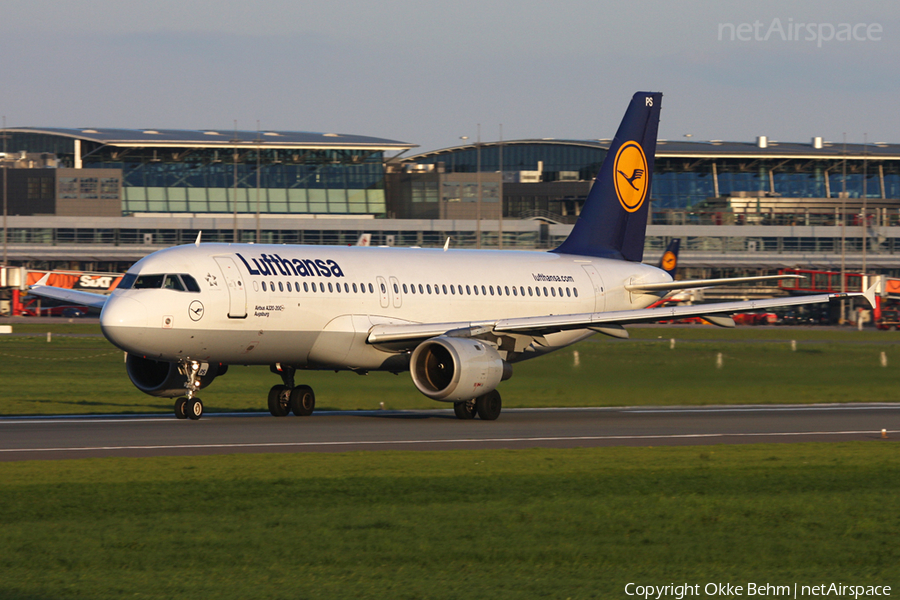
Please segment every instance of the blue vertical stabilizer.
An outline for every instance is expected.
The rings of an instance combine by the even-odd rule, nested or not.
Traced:
[[[554,252],[560,253],[611,258],[637,262],[642,261],[649,204],[662,93],[638,92],[633,97],[588,196],[580,216],[568,238]]]

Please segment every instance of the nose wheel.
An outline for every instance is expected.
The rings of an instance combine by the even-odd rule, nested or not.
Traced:
[[[203,414],[203,403],[198,397],[189,398],[183,397],[177,399],[174,406],[174,410],[176,418],[181,419],[199,420]]]

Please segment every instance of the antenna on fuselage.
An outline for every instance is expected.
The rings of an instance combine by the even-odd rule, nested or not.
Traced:
[[[195,246],[199,247],[201,241],[202,231],[202,230],[198,232],[198,235],[195,241]]]
[[[443,247],[443,250],[446,251],[449,249],[450,239],[452,239],[448,236]]]

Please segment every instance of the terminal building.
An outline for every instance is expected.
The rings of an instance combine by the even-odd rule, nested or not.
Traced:
[[[523,140],[474,144],[411,155],[414,143],[335,133],[18,128],[0,131],[6,151],[0,163],[6,176],[7,223],[4,262],[28,267],[120,272],[149,252],[174,244],[193,242],[201,229],[205,241],[328,244],[352,244],[364,232],[378,245],[440,247],[450,236],[451,246],[543,250],[555,247],[571,231],[611,140]],[[779,143],[761,136],[754,142],[660,141],[657,148],[645,261],[655,261],[671,238],[682,238],[681,262],[687,275],[704,277],[765,273],[781,268],[838,269],[900,275],[900,144],[845,145],[814,138],[808,143]]]

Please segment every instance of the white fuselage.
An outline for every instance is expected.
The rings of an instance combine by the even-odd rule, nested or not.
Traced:
[[[300,368],[373,369],[404,370],[406,360],[395,351],[366,342],[371,327],[382,324],[480,322],[519,317],[588,313],[644,308],[659,298],[655,295],[628,293],[624,284],[670,281],[669,275],[656,267],[623,261],[540,252],[224,244],[203,244],[176,247],[154,253],[138,262],[128,273],[140,275],[190,274],[200,286],[199,292],[160,288],[122,289],[115,290],[102,311],[101,326],[109,341],[132,354],[163,361],[191,360],[229,364],[285,364]],[[547,335],[548,346],[535,347],[531,357],[567,345],[592,334],[587,329]]]

